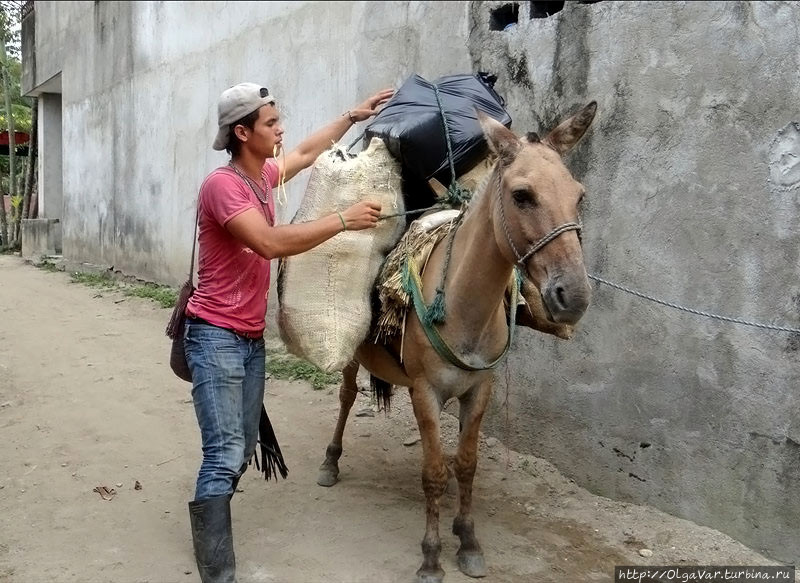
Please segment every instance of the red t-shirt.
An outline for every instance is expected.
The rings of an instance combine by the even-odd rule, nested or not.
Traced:
[[[248,209],[254,208],[263,213],[269,224],[274,225],[274,200],[271,187],[278,185],[279,173],[277,162],[269,158],[261,170],[268,187],[267,205],[261,203],[246,181],[227,165],[213,171],[201,185],[198,200],[199,209],[198,242],[198,283],[186,309],[187,315],[201,318],[217,326],[231,329],[249,336],[263,334],[270,278],[270,263],[230,234],[225,226],[230,220]]]

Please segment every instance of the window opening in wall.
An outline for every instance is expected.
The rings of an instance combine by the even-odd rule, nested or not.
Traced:
[[[511,3],[492,10],[490,14],[490,30],[501,31],[509,29],[513,25],[518,24],[519,4],[515,3]]]
[[[530,17],[533,19],[549,17],[559,12],[563,9],[565,2],[563,1],[530,1]]]

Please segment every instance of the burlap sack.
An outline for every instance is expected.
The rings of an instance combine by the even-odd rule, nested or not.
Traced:
[[[356,349],[369,333],[371,318],[370,295],[380,268],[386,256],[402,235],[406,224],[404,215],[380,221],[376,229],[342,232],[308,252],[284,259],[278,281],[279,306],[278,321],[280,336],[291,353],[305,359],[326,372],[342,370],[352,359]],[[292,222],[306,222],[343,210],[362,200],[372,200],[382,203],[382,216],[404,212],[400,165],[391,155],[381,139],[373,138],[365,150],[352,159],[338,146],[323,153],[316,161],[301,206]]]

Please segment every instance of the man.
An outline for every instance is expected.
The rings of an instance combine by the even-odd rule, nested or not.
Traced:
[[[376,227],[381,208],[377,203],[361,202],[343,211],[307,223],[276,226],[273,191],[282,176],[286,181],[313,164],[317,157],[355,123],[369,118],[392,96],[392,89],[379,92],[306,139],[294,150],[277,161],[273,155],[281,148],[283,131],[274,98],[265,87],[245,82],[223,92],[218,107],[218,132],[212,148],[231,153],[229,165],[214,170],[202,184],[198,200],[199,264],[197,288],[186,307],[185,351],[193,382],[192,395],[202,439],[203,456],[194,498],[189,507],[195,555],[202,583],[235,582],[235,564],[231,532],[230,498],[255,449],[265,384],[265,361],[264,332],[271,259],[299,254],[316,246],[344,230],[358,230]]]

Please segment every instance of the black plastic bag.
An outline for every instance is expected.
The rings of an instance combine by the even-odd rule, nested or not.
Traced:
[[[465,74],[442,77],[431,83],[418,75],[411,76],[367,127],[365,133],[365,144],[374,136],[382,137],[390,151],[410,175],[426,183],[431,177],[446,185],[451,183],[451,175],[443,122],[434,87],[438,87],[442,108],[446,116],[451,142],[456,175],[466,172],[487,153],[487,146],[474,109],[479,110],[510,128],[511,118],[504,108],[504,100],[492,89],[496,77],[483,73],[477,75]]]

